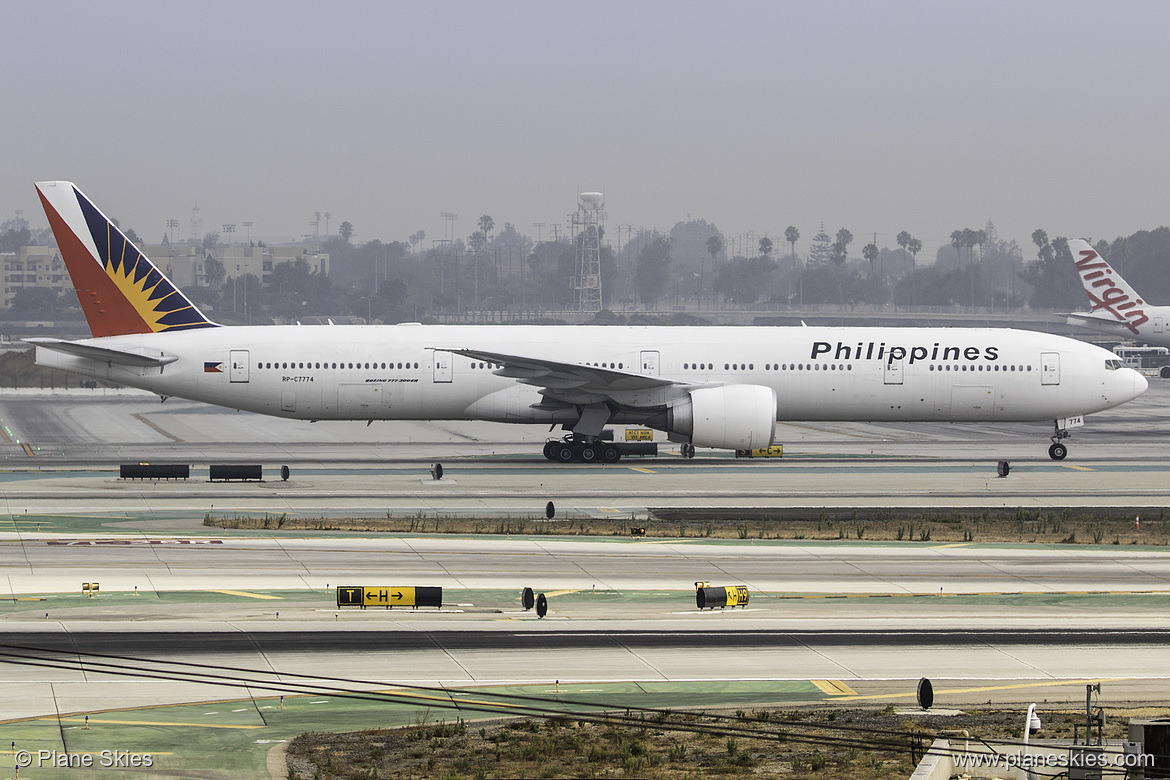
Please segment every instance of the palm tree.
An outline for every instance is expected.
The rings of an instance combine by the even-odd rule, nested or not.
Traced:
[[[784,233],[786,241],[791,244],[793,265],[794,271],[796,268],[795,244],[800,236],[800,231],[794,226],[788,226]],[[801,306],[803,302],[803,267],[799,273],[798,277],[799,299]]]
[[[922,248],[922,241],[916,238],[911,238],[907,243],[907,248],[912,257],[912,268],[916,268],[916,255]]]
[[[868,243],[862,250],[863,257],[868,260],[871,266],[871,276],[874,276],[876,272],[875,263],[880,254],[878,247],[875,243]]]
[[[961,230],[954,230],[950,235],[950,242],[955,249],[957,254],[956,267],[961,267],[961,248],[963,245],[964,238]]]
[[[905,251],[909,242],[913,236],[904,230],[897,234],[896,240],[899,246]]]
[[[707,239],[706,245],[708,253],[712,256],[713,274],[715,271],[716,257],[723,247],[723,242],[720,234],[714,234]],[[704,282],[703,264],[701,259],[700,268],[700,276],[698,300],[698,308],[701,310],[702,297]]]
[[[769,257],[773,249],[773,241],[768,237],[759,238],[759,254],[765,257]]]
[[[847,248],[853,239],[853,234],[845,228],[841,228],[836,235],[836,240],[832,246],[832,258],[838,270],[839,286],[841,305],[844,306],[843,280],[844,276],[843,271],[843,267],[847,259]]]
[[[494,226],[494,221],[492,217],[486,214],[484,214],[479,218],[478,223],[480,230],[484,235],[485,244]]]

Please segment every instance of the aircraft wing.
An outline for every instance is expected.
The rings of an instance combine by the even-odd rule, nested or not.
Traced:
[[[118,364],[139,367],[158,367],[177,361],[178,357],[174,355],[151,355],[52,338],[28,338],[23,340],[39,347],[80,357]]]
[[[499,365],[494,371],[496,375],[514,378],[520,382],[541,388],[541,392],[546,398],[570,404],[603,403],[609,401],[628,406],[655,406],[685,395],[693,386],[662,377],[635,373],[624,370],[548,359],[465,348],[452,348],[444,350],[470,358]]]

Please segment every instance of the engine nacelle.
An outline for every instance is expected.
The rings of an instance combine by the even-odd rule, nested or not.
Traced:
[[[663,425],[652,425],[666,430],[671,441],[687,442],[699,446],[728,449],[752,449],[770,447],[774,441],[777,401],[774,389],[757,385],[727,385],[691,391],[687,398],[671,406],[667,411]]]

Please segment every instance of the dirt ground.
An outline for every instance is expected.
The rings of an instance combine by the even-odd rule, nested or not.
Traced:
[[[537,517],[475,518],[386,514],[385,518],[292,517],[285,515],[205,515],[204,525],[216,527],[279,530],[347,531],[395,533],[559,535],[570,536],[628,536],[643,528],[646,537],[812,540],[855,540],[924,542],[1042,543],[1170,546],[1170,525],[1165,508],[1076,508],[1033,509],[960,508],[936,511],[913,508],[851,509],[703,509],[652,509],[648,518],[598,518],[562,521]]]
[[[444,780],[504,778],[639,778],[673,780],[828,776],[848,780],[909,777],[922,753],[936,737],[967,730],[973,745],[979,740],[1011,742],[1020,739],[1024,710],[969,710],[960,715],[900,714],[891,705],[881,709],[815,707],[703,712],[609,713],[624,724],[606,722],[600,714],[534,719],[434,722],[422,714],[411,727],[335,734],[305,733],[291,742],[287,754],[290,780],[329,780],[344,778],[440,778]],[[1076,723],[1083,737],[1084,710],[1038,710],[1044,725],[1041,738],[1072,739]],[[1129,717],[1167,717],[1170,708],[1109,709],[1105,737],[1115,739],[1126,736]]]

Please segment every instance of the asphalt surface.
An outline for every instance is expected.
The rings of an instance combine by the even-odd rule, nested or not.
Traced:
[[[203,678],[132,680],[112,672],[87,653],[235,667],[279,685],[282,675],[322,674],[382,685],[407,682],[476,685],[539,681],[843,680],[859,694],[902,696],[919,676],[980,683],[967,699],[1030,697],[1038,690],[1073,691],[1086,679],[1106,679],[1129,699],[1163,702],[1170,691],[1165,593],[1170,591],[1170,566],[1162,549],[1069,547],[1056,549],[933,546],[570,541],[546,538],[260,538],[216,537],[201,525],[204,511],[322,514],[542,515],[546,501],[556,501],[559,518],[642,514],[653,507],[1122,505],[1154,508],[1167,504],[1170,383],[1155,382],[1139,401],[1094,417],[1074,433],[1067,462],[1048,461],[1046,425],[780,425],[784,460],[748,463],[705,452],[692,461],[666,456],[602,467],[551,464],[536,455],[547,431],[482,423],[307,423],[276,420],[130,393],[5,394],[0,397],[1,494],[12,526],[0,534],[0,565],[10,606],[2,618],[12,643],[42,649],[53,667],[0,662],[6,696],[0,718],[209,699],[233,694],[223,683]],[[338,611],[331,601],[337,584],[441,584],[451,596],[443,612]],[[292,465],[293,479],[255,484],[208,484],[198,470],[218,461]],[[699,613],[688,591],[694,580],[747,585],[758,595],[746,610]],[[128,483],[110,468],[142,460],[195,463],[197,476],[186,483]],[[525,584],[552,593],[550,617],[540,620],[518,608],[516,594]],[[73,530],[36,533],[33,517],[79,517]],[[99,579],[103,596],[83,603],[77,586]],[[449,475],[437,482],[426,471],[438,459]],[[1009,478],[995,477],[996,460],[1013,462]]]

